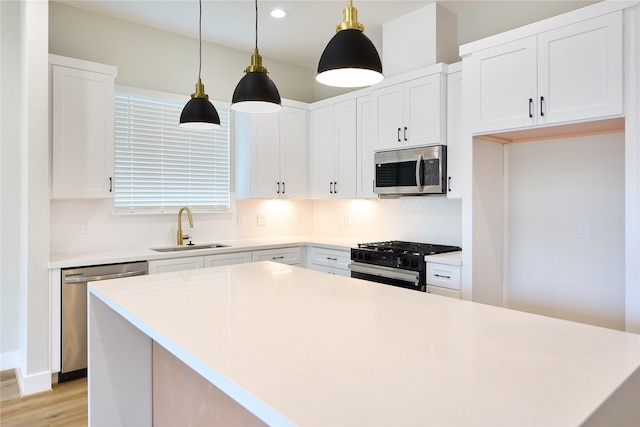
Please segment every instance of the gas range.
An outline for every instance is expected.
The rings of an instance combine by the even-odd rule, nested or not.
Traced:
[[[426,292],[426,265],[424,256],[459,251],[461,247],[433,244],[399,241],[391,241],[364,243],[358,244],[358,248],[351,248],[351,277],[353,277]]]

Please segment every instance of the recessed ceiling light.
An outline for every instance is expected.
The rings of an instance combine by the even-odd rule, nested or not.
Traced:
[[[288,12],[282,9],[278,8],[275,9],[271,11],[271,16],[275,18],[283,18],[287,16],[288,14]]]

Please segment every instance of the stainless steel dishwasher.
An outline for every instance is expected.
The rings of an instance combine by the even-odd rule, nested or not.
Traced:
[[[121,278],[147,274],[148,268],[146,261],[66,269],[62,269],[61,326],[61,371],[58,376],[58,381],[62,382],[86,376],[87,372],[87,282]]]

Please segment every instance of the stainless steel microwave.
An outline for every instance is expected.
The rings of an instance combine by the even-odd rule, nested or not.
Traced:
[[[446,194],[446,146],[442,145],[374,152],[375,167],[375,192],[382,197],[391,197],[415,195]]]

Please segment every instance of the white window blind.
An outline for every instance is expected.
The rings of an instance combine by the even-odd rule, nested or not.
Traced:
[[[161,212],[185,205],[196,210],[230,210],[230,172],[229,109],[216,106],[221,122],[221,129],[204,131],[184,129],[178,126],[180,115],[186,101],[129,93],[117,91],[115,101],[115,211],[142,212]]]

